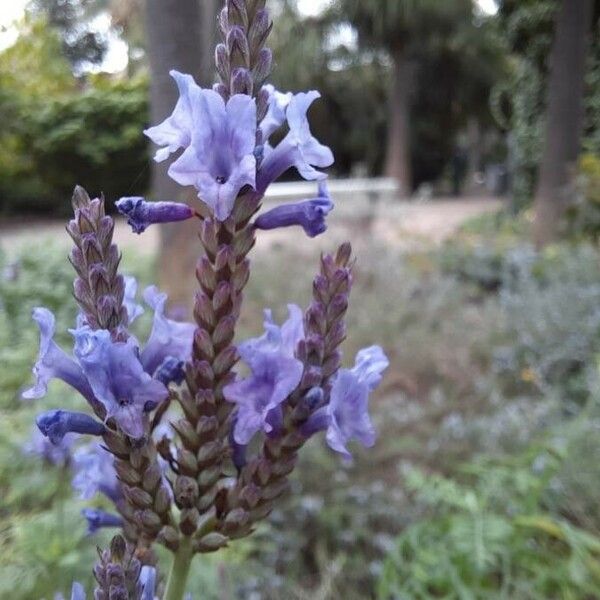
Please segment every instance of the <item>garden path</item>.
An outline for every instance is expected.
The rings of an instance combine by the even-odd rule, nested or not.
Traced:
[[[345,204],[338,202],[336,210],[329,216],[330,236],[321,236],[321,243],[327,242],[327,246],[331,245],[332,239],[355,238],[368,232],[369,239],[377,242],[399,246],[409,249],[432,243],[438,244],[450,237],[464,222],[476,216],[497,211],[502,207],[502,200],[485,197],[468,198],[443,198],[425,201],[399,202],[384,201],[372,203],[365,199],[357,199]],[[64,230],[64,221],[46,220],[36,221],[0,223],[0,247],[6,251],[28,244],[45,244],[50,238],[69,245],[69,239]],[[124,220],[118,219],[115,231],[115,240],[122,249],[134,248],[142,255],[152,255],[157,251],[159,243],[159,231],[158,227],[150,228],[140,237],[131,233]],[[274,245],[286,245],[295,241],[286,230],[277,230],[260,235],[258,247],[267,249]]]

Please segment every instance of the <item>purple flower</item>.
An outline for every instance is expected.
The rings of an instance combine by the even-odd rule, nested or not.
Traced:
[[[171,154],[182,148],[187,148],[191,142],[193,124],[191,95],[199,89],[192,76],[173,70],[169,72],[176,82],[180,96],[172,115],[160,124],[143,131],[155,144],[164,147],[158,150],[154,158],[157,163],[163,161]]]
[[[23,447],[25,454],[39,457],[47,463],[60,467],[66,466],[71,460],[71,452],[76,436],[72,434],[68,434],[63,437],[57,445],[53,443],[36,427],[34,427],[31,437]]]
[[[88,508],[82,509],[82,514],[87,521],[87,534],[92,535],[102,528],[107,528],[122,527],[123,523],[123,519],[117,515],[109,513],[100,509]]]
[[[357,439],[366,447],[371,447],[375,442],[376,435],[368,413],[368,405],[369,393],[378,386],[382,378],[382,373],[390,364],[381,347],[373,346],[362,350],[357,354],[354,369],[341,369],[336,376],[331,391],[329,403],[316,411],[305,425],[303,432],[307,435],[326,428],[326,441],[332,449],[343,454],[347,459],[351,456],[346,446],[351,439]]]
[[[335,207],[329,195],[325,182],[319,182],[319,196],[312,199],[294,203],[282,204],[260,215],[253,224],[259,229],[266,230],[297,225],[301,226],[309,237],[315,237],[323,233],[327,227],[325,220],[330,211]]]
[[[167,295],[159,291],[157,287],[151,286],[144,291],[144,301],[154,310],[154,317],[152,329],[148,340],[141,353],[140,360],[146,371],[152,374],[170,358],[182,362],[188,361],[191,354],[195,325],[191,323],[179,322],[166,318],[165,313]]]
[[[302,362],[294,357],[297,344],[304,337],[303,314],[298,306],[288,304],[289,318],[281,327],[274,323],[271,312],[265,310],[265,334],[261,337],[248,340],[239,345],[239,353],[251,372],[250,376],[225,387],[224,394],[226,399],[237,404],[238,409],[234,429],[234,439],[237,444],[246,445],[257,431],[263,430],[267,433],[277,430],[281,421],[281,405],[298,386],[303,372]]]
[[[107,412],[107,418],[112,417],[126,435],[136,439],[144,436],[144,419],[145,413],[157,407],[168,395],[168,391],[164,384],[152,378],[144,369],[138,355],[138,349],[131,340],[124,342],[113,342],[109,331],[103,330],[91,330],[88,326],[70,331],[75,339],[74,352],[96,397],[104,406]]]
[[[118,502],[121,498],[121,494],[112,455],[99,444],[94,443],[79,448],[73,457],[74,476],[72,482],[72,486],[80,495],[81,499],[91,499],[96,493],[101,492],[114,502]]]
[[[81,413],[61,410],[53,410],[40,414],[36,419],[36,423],[41,433],[49,439],[52,444],[59,445],[68,433],[74,433],[101,436],[106,432],[104,425],[85,413]]]
[[[133,323],[144,311],[143,307],[136,302],[137,286],[136,278],[129,276],[124,277],[125,283],[125,290],[123,303],[126,309],[128,316],[128,324]],[[82,320],[78,325],[78,327],[82,326],[86,323]]]
[[[267,114],[261,122],[260,127],[263,142],[267,142],[271,135],[285,123],[286,119],[286,110],[293,96],[292,92],[282,93],[276,90],[271,84],[266,84],[263,89],[267,90],[269,94],[269,104]]]
[[[295,94],[291,99],[286,111],[286,115],[290,130],[284,139],[272,150],[266,153],[257,176],[257,191],[263,194],[270,183],[274,181],[290,168],[295,167],[303,178],[309,180],[322,180],[327,176],[313,167],[327,167],[334,163],[333,154],[329,148],[321,144],[313,137],[308,123],[307,112],[312,103],[321,96],[317,91]]]
[[[80,366],[61,349],[57,345],[53,339],[55,331],[55,319],[53,314],[45,308],[34,308],[33,313],[33,318],[36,322],[40,330],[40,348],[37,360],[33,368],[36,384],[21,395],[27,399],[41,398],[46,394],[49,381],[54,378],[61,379],[79,392],[89,401],[93,401],[93,392]]]
[[[127,217],[127,222],[131,227],[134,233],[141,234],[152,224],[176,222],[186,220],[194,216],[194,212],[187,204],[172,202],[147,202],[141,197],[124,197],[117,201],[115,204],[119,212]]]
[[[193,126],[191,143],[184,152],[169,168],[169,175],[181,185],[193,185],[197,189],[199,199],[213,209],[217,220],[224,221],[230,214],[239,191],[246,185],[255,188],[256,170],[256,160],[254,154],[256,138],[256,108],[255,101],[247,95],[238,94],[231,97],[226,104],[222,97],[215,90],[193,89],[190,98],[192,105]]]
[[[85,591],[82,585],[78,582],[74,582],[72,585],[71,596],[70,600],[86,600]]]
[[[139,578],[139,581],[142,585],[142,593],[141,600],[155,600],[156,576],[156,568],[144,564],[141,570]]]

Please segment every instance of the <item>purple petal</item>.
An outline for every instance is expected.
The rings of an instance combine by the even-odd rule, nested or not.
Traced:
[[[156,568],[146,565],[144,565],[141,570],[139,580],[142,585],[142,595],[140,600],[154,600],[155,596],[156,580]]]
[[[40,330],[40,348],[38,358],[33,368],[35,379],[35,386],[23,392],[22,396],[27,399],[40,398],[46,394],[49,381],[54,378],[62,380],[78,391],[89,401],[93,401],[93,393],[82,370],[77,363],[73,360],[54,342],[53,338],[55,331],[55,319],[52,313],[44,308],[35,308],[33,312],[33,318],[37,323]]]
[[[75,338],[75,347],[74,352],[80,363],[97,399],[103,404],[107,412],[107,419],[113,417],[124,433],[134,438],[139,438],[144,434],[146,405],[150,403],[156,406],[168,397],[168,389],[160,382],[153,379],[144,369],[138,356],[137,347],[131,342],[113,342],[109,332],[105,330],[93,331],[86,327],[71,331]]]
[[[333,385],[328,410],[330,421],[326,437],[328,445],[333,449],[348,457],[351,455],[345,445],[352,439],[358,439],[364,446],[369,447],[375,443],[375,432],[368,414],[368,398],[369,390],[366,383],[359,381],[352,371],[343,368],[338,373]]]
[[[352,370],[342,369],[338,372],[332,387],[329,403],[326,407],[329,421],[326,438],[331,448],[349,457],[350,455],[346,445],[351,439],[356,439],[366,447],[372,446],[375,442],[376,435],[368,413],[369,393],[377,387],[381,380],[381,374],[388,366],[389,362],[382,349],[376,345],[362,350],[357,355],[355,366]]]
[[[260,126],[263,142],[267,142],[271,135],[285,123],[286,119],[286,110],[293,96],[292,92],[282,93],[276,90],[272,85],[268,84],[263,87],[269,92],[269,105],[267,113],[265,117],[261,122]]]
[[[114,502],[118,501],[121,497],[112,455],[98,444],[95,443],[79,448],[73,457],[74,476],[72,482],[72,486],[80,495],[81,499],[90,499],[100,491]]]
[[[137,282],[135,278],[130,276],[124,276],[125,284],[125,290],[123,303],[127,311],[128,319],[128,324],[133,323],[144,311],[143,307],[136,302],[137,286]],[[78,327],[83,326],[85,323],[81,323]]]
[[[239,94],[231,97],[226,105],[222,97],[212,90],[199,90],[193,97],[194,117],[194,130],[191,146],[169,167],[169,174],[174,180],[182,185],[194,185],[198,191],[198,197],[213,210],[217,219],[224,220],[229,216],[236,198],[242,187],[248,185],[254,188],[256,179],[256,160],[254,154],[256,135],[256,106],[254,100],[248,96]]]
[[[78,582],[74,582],[72,586],[71,595],[70,600],[86,600],[85,591],[82,585]]]
[[[104,425],[85,413],[81,413],[61,410],[54,410],[40,414],[36,419],[36,423],[41,433],[45,435],[55,445],[60,444],[67,433],[74,433],[101,436],[105,433],[105,429]]]
[[[364,381],[367,385],[370,391],[374,390],[378,386],[381,381],[383,372],[389,365],[389,360],[380,346],[372,346],[361,350],[357,354],[355,364],[353,371],[360,381]]]
[[[191,98],[198,87],[191,75],[183,74],[173,70],[169,74],[175,79],[180,95],[172,115],[160,124],[143,131],[156,145],[163,146],[155,155],[155,161],[160,162],[164,160],[172,153],[181,148],[186,148],[191,142],[193,125],[192,102]]]
[[[127,217],[127,222],[131,227],[134,233],[140,234],[146,230],[150,225],[155,224],[175,222],[186,220],[194,216],[194,212],[187,204],[172,202],[147,202],[141,197],[123,197],[115,203],[117,208],[120,213]]]
[[[154,285],[144,290],[144,301],[154,310],[154,319],[151,334],[141,354],[141,362],[147,372],[152,374],[170,357],[182,362],[187,362],[191,355],[192,345],[195,325],[191,323],[179,322],[166,318],[165,314],[167,295],[159,291]]]
[[[266,153],[257,178],[257,191],[262,194],[270,183],[274,181],[292,166],[296,168],[303,178],[310,180],[321,180],[327,176],[313,167],[321,168],[330,166],[334,161],[333,154],[329,148],[319,143],[311,134],[307,116],[308,107],[321,95],[317,92],[313,91],[308,93],[300,93],[293,96],[287,108],[286,114],[290,129],[288,135],[271,151]]]
[[[99,529],[106,528],[119,528],[123,526],[123,520],[120,516],[98,509],[86,508],[82,510],[82,514],[87,521],[88,526],[87,531],[88,535],[94,535]]]
[[[31,436],[27,443],[23,447],[24,454],[36,456],[53,465],[60,466],[64,466],[70,463],[72,447],[76,439],[75,434],[66,434],[58,444],[54,444],[35,426]]]
[[[298,386],[303,372],[303,363],[293,356],[297,345],[304,335],[303,318],[301,309],[294,305],[288,305],[289,318],[281,327],[274,323],[270,310],[265,312],[265,334],[259,338],[250,339],[239,345],[239,351],[242,358],[250,368],[252,374],[244,379],[230,384],[223,389],[226,400],[237,403],[238,409],[234,430],[234,439],[238,444],[246,445],[259,430],[269,433],[277,429],[280,406]]]
[[[334,207],[333,203],[327,193],[324,181],[320,186],[320,196],[310,200],[280,205],[260,215],[253,224],[259,229],[268,230],[297,225],[301,226],[309,237],[316,237],[327,229],[325,218]]]

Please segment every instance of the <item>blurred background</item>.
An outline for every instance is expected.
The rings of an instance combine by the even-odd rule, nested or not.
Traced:
[[[217,556],[196,560],[190,588],[194,599],[542,599],[600,599],[600,79],[600,1],[587,0],[268,0],[275,23],[270,43],[276,59],[272,81],[280,91],[320,90],[323,99],[311,109],[312,132],[335,152],[331,189],[336,205],[327,234],[310,243],[300,231],[264,232],[257,243],[239,337],[258,334],[264,306],[281,310],[287,302],[308,303],[319,254],[350,238],[358,257],[346,348],[347,364],[359,347],[381,342],[392,364],[371,405],[380,440],[368,453],[356,448],[353,463],[343,463],[318,440],[310,442],[294,480],[293,493],[253,536]],[[38,405],[19,400],[37,353],[37,332],[29,316],[34,305],[55,310],[64,346],[75,315],[65,224],[75,183],[106,196],[108,207],[122,195],[145,195],[158,200],[187,198],[150,159],[151,150],[141,130],[169,115],[177,97],[168,69],[193,73],[202,85],[213,83],[212,61],[218,0],[11,0],[0,3],[0,598],[51,600],[77,579],[90,585],[95,544],[105,545],[108,535],[87,536],[81,510],[85,505],[71,491],[71,454],[56,455],[36,437],[32,425],[40,407],[81,407],[81,401],[57,383]],[[124,270],[146,284],[158,279],[171,296],[173,309],[187,308],[194,288],[193,265],[199,250],[194,231],[179,225],[134,236],[120,220],[115,235],[124,253]],[[307,196],[313,190],[290,175],[272,188],[266,204]],[[142,318],[139,334],[150,325]]]

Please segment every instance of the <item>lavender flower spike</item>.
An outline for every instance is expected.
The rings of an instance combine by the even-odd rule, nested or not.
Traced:
[[[257,218],[254,224],[256,228],[266,230],[297,225],[301,226],[309,237],[315,237],[325,232],[327,228],[325,220],[330,211],[335,207],[328,193],[326,182],[319,182],[319,197],[299,202],[280,205],[264,213]]]
[[[107,528],[122,527],[123,523],[123,519],[119,516],[99,509],[87,508],[82,510],[82,514],[87,521],[88,526],[87,531],[88,535],[92,535],[102,528]]]
[[[144,413],[158,406],[168,395],[168,391],[164,384],[152,378],[144,369],[138,357],[137,347],[131,342],[113,342],[109,331],[103,330],[91,330],[87,326],[71,331],[75,339],[74,353],[82,368],[96,397],[104,406],[107,412],[107,418],[113,417],[123,432],[132,438],[138,439],[144,436]]]
[[[231,97],[226,104],[222,97],[214,90],[195,90],[191,98],[193,113],[193,131],[191,144],[169,169],[169,176],[181,185],[193,185],[197,189],[199,199],[212,208],[218,221],[223,221],[230,215],[236,197],[242,188],[247,185],[254,188],[256,176],[256,159],[254,155],[257,123],[255,101],[249,96],[238,94]]]
[[[61,410],[53,410],[40,414],[36,419],[36,423],[41,433],[47,437],[55,445],[59,445],[67,433],[75,433],[101,436],[105,433],[105,429],[104,425],[87,414]]]
[[[79,392],[89,401],[93,399],[93,393],[80,366],[67,355],[53,340],[55,329],[55,319],[53,314],[45,308],[34,308],[33,313],[33,318],[37,323],[40,330],[40,348],[38,358],[33,368],[36,381],[34,386],[22,393],[22,397],[28,399],[36,399],[42,397],[46,394],[49,381],[54,378],[61,379]]]
[[[174,222],[186,220],[194,216],[194,212],[187,204],[172,202],[147,202],[141,197],[123,197],[114,204],[120,213],[127,217],[127,222],[131,227],[133,232],[139,234],[143,233],[149,226],[153,224]]]
[[[323,168],[332,165],[334,161],[333,154],[329,148],[321,144],[313,137],[308,123],[307,112],[312,103],[321,96],[318,92],[312,91],[307,93],[299,93],[293,96],[287,108],[286,115],[290,130],[284,139],[271,151],[266,154],[257,176],[257,191],[261,194],[265,192],[269,184],[273,182],[291,167],[295,167],[303,178],[307,180],[321,180],[326,178],[325,174],[313,167]]]
[[[382,373],[390,363],[380,347],[373,346],[358,352],[354,369],[340,369],[332,386],[329,404],[317,410],[310,418],[303,428],[303,433],[308,436],[320,430],[327,429],[326,439],[329,446],[347,458],[351,457],[346,445],[351,439],[357,439],[366,447],[373,446],[376,435],[368,413],[368,405],[369,393],[374,390],[381,381]]]
[[[161,123],[144,131],[147,136],[156,144],[164,147],[158,150],[154,158],[155,162],[162,162],[171,154],[182,148],[187,148],[191,142],[193,122],[192,113],[191,95],[194,91],[199,89],[192,76],[187,74],[183,74],[175,70],[171,70],[170,74],[176,82],[179,91],[180,97],[171,116]]]
[[[281,327],[275,324],[270,311],[265,311],[265,333],[262,337],[249,340],[241,344],[238,349],[243,360],[251,369],[251,375],[245,379],[230,384],[223,389],[226,400],[237,404],[238,409],[234,430],[234,439],[237,444],[246,445],[258,431],[263,430],[268,434],[280,427],[281,415],[281,405],[299,384],[303,371],[303,363],[294,356],[298,342],[304,337],[303,314],[299,306],[288,304],[289,318]]]

